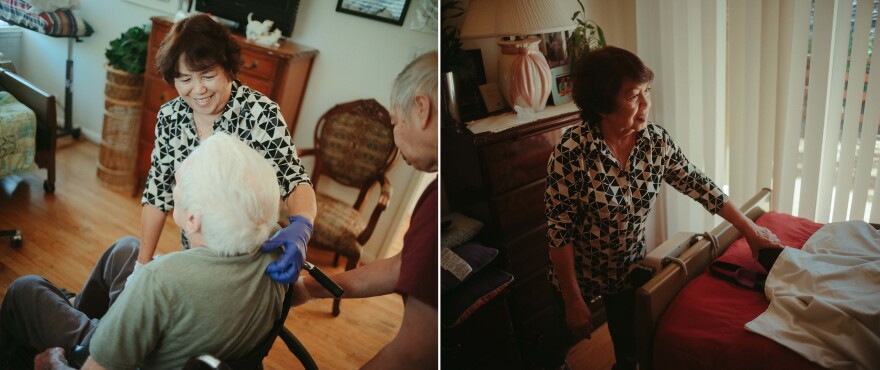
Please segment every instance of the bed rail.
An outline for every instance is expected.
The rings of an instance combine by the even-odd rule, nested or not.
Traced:
[[[721,254],[735,241],[740,238],[741,234],[734,226],[725,220],[710,232],[718,239],[719,246],[717,251],[713,253],[710,241],[704,238],[696,242],[678,257],[686,264],[687,275],[680,266],[673,264],[668,265],[660,270],[654,277],[636,291],[635,301],[636,323],[636,337],[639,354],[639,368],[643,370],[653,370],[653,345],[657,324],[668,306],[682,288],[697,276],[702,274],[713,258]],[[766,207],[769,201],[770,189],[764,188],[739,208],[747,217],[754,220],[766,211],[762,207]]]

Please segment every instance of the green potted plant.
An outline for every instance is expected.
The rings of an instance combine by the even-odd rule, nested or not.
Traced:
[[[604,33],[600,26],[595,22],[586,18],[585,10],[581,1],[577,0],[581,10],[574,13],[571,19],[577,22],[577,27],[573,30],[568,39],[568,46],[571,57],[571,64],[574,65],[576,61],[591,51],[598,48],[606,46]]]
[[[146,58],[150,29],[149,25],[131,27],[117,38],[111,41],[105,53],[107,60],[107,84],[105,90],[106,98],[121,101],[140,101],[141,92],[143,84],[143,75],[146,65]]]
[[[147,49],[150,31],[149,25],[131,27],[117,38],[111,41],[109,47],[105,53],[109,66],[122,71],[132,74],[139,74],[143,73],[145,69]]]

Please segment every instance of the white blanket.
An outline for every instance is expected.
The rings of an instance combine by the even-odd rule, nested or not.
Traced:
[[[769,273],[765,287],[765,293],[770,302],[768,310],[745,326],[747,330],[763,335],[789,348],[824,367],[835,369],[880,369],[880,233],[862,220],[828,224],[815,233],[805,244],[802,250],[787,248],[782,252]]]

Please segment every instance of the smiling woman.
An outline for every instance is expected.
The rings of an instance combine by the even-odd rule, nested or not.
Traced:
[[[300,162],[278,105],[264,95],[244,85],[237,79],[241,49],[226,28],[204,13],[184,19],[173,25],[156,52],[156,65],[160,76],[175,89],[179,96],[163,104],[157,113],[156,138],[143,196],[142,225],[143,233],[138,260],[145,264],[152,259],[161,230],[160,225],[174,205],[171,192],[175,174],[183,162],[202,141],[216,132],[225,132],[238,138],[267,157],[275,170],[280,193],[291,216],[292,224],[309,223],[314,219],[315,199],[310,180]],[[189,243],[185,233],[181,233],[182,248],[188,249]]]

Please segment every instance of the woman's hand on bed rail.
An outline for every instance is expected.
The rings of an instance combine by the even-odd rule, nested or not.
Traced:
[[[752,223],[752,227],[743,233],[748,243],[751,250],[753,259],[757,260],[759,254],[758,252],[762,249],[779,249],[784,248],[777,236],[770,230],[764,227]]]
[[[591,312],[582,297],[578,297],[578,299],[574,299],[570,302],[566,302],[565,306],[565,315],[566,323],[568,328],[577,340],[586,339],[590,339],[591,335]]]
[[[733,225],[746,238],[752,253],[752,258],[757,260],[759,250],[768,248],[773,249],[781,249],[783,246],[778,238],[773,232],[766,228],[758,225],[744,215],[732,202],[728,202],[719,210],[718,214]]]

